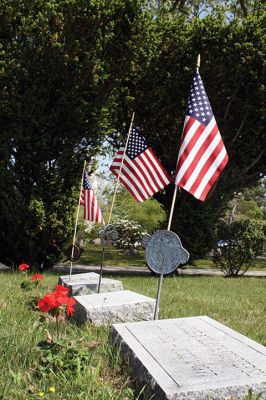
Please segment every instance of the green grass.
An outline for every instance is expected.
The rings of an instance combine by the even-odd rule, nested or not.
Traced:
[[[160,319],[206,315],[265,345],[266,345],[266,321],[265,317],[266,311],[265,293],[266,289],[266,279],[250,278],[228,279],[221,277],[213,276],[209,277],[199,276],[173,276],[164,278],[162,288],[160,310]],[[121,276],[125,289],[129,289],[151,297],[156,297],[158,278],[152,277],[127,277]]]
[[[140,267],[145,266],[145,260],[144,251],[140,250],[136,256],[125,256],[125,251],[113,247],[105,248],[104,265],[107,266],[133,266]],[[92,244],[87,244],[84,251],[81,256],[77,263],[83,265],[99,265],[100,263],[102,251],[102,247]],[[214,266],[210,258],[195,260],[192,264],[188,264],[186,268],[213,268]],[[262,270],[266,268],[266,260],[256,260],[250,268],[252,270]]]
[[[135,266],[140,267],[145,265],[144,254],[143,250],[139,251],[136,256],[125,256],[125,251],[113,247],[109,247],[105,249],[104,258],[104,266]],[[79,264],[86,265],[99,265],[100,263],[102,252],[102,247],[91,244],[89,244],[85,247],[85,251],[81,255],[80,259],[76,262]]]
[[[91,400],[133,400],[135,396],[129,384],[129,378],[125,368],[119,364],[117,356],[108,340],[109,330],[105,328],[98,328],[91,326],[80,328],[70,321],[60,326],[61,336],[68,345],[79,346],[82,350],[90,352],[91,358],[82,371],[77,367],[72,370],[65,370],[64,365],[68,356],[67,352],[62,351],[62,356],[55,358],[54,362],[64,364],[56,369],[50,368],[41,369],[43,366],[41,362],[42,353],[37,344],[46,339],[48,332],[56,341],[57,337],[55,323],[50,321],[40,322],[40,313],[29,308],[26,301],[31,297],[31,293],[20,290],[20,285],[22,280],[21,275],[0,273],[0,368],[1,372],[0,387],[0,400],[26,400],[42,398],[46,400]],[[46,287],[40,292],[47,293],[57,283],[58,277],[51,274],[46,274]],[[55,387],[56,391],[54,395],[49,391],[49,387]],[[43,397],[38,396],[42,391],[46,395]]]
[[[71,321],[61,326],[61,334],[66,343],[76,346],[83,351],[89,352],[90,358],[83,371],[76,367],[71,371],[63,368],[67,358],[67,352],[63,358],[63,365],[54,370],[53,368],[41,370],[41,352],[37,344],[45,339],[47,332],[56,337],[55,323],[48,321],[40,323],[40,313],[29,308],[27,301],[32,293],[20,290],[22,276],[17,274],[0,273],[0,368],[1,372],[0,389],[0,400],[24,400],[39,399],[38,392],[45,392],[45,400],[132,400],[138,398],[138,392],[133,391],[127,368],[122,365],[117,354],[108,340],[109,328],[96,328],[89,325],[79,328]],[[225,279],[221,277],[204,277],[174,276],[163,279],[160,309],[160,318],[186,317],[200,315],[207,315],[249,337],[265,345],[266,341],[265,310],[266,312],[265,298],[266,280],[253,278]],[[113,278],[122,280],[125,288],[153,297],[156,293],[158,279],[154,277],[117,276]],[[46,286],[40,292],[45,293],[56,285],[58,277],[54,274],[47,273],[45,278]],[[48,392],[51,385],[56,388],[55,394]]]

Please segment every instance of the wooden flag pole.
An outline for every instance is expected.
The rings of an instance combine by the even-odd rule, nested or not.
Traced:
[[[196,71],[199,72],[200,65],[201,59],[200,54],[198,54],[196,67]]]
[[[78,221],[80,206],[80,200],[82,191],[83,183],[83,178],[86,165],[86,159],[84,162],[83,168],[81,181],[80,186],[79,198],[77,212],[75,224],[73,239],[72,245],[71,256],[71,260],[69,278],[69,282],[71,279],[73,265],[73,261],[72,261],[74,253],[74,247],[76,239],[76,235],[77,229]]]
[[[160,274],[160,279],[159,277],[157,292],[155,310],[154,317],[154,321],[158,319],[158,313],[160,298],[162,284],[163,278],[163,274]],[[176,199],[177,191],[179,188],[175,185],[171,207],[169,218],[168,222],[167,231],[170,231],[172,222],[174,207]],[[201,57],[200,59],[200,54],[198,54],[196,66],[196,71],[199,72]]]
[[[134,113],[133,111],[131,121],[127,137],[125,145],[125,147],[122,159],[120,166],[118,175],[114,192],[111,206],[108,221],[108,225],[110,224],[113,208],[117,191],[121,173],[123,165],[126,152],[131,132],[134,119],[135,115],[135,111]]]
[[[118,175],[112,200],[111,206],[108,219],[107,226],[110,224],[112,214],[115,200],[119,182],[122,169],[128,144],[132,128],[133,122],[134,122],[135,112],[133,112],[127,137],[123,154],[122,160],[120,166]],[[100,273],[98,285],[98,293],[100,293],[101,282],[102,278],[103,271],[104,255],[105,249],[103,246],[102,251],[101,262],[100,269]]]
[[[157,291],[156,302],[154,316],[154,320],[157,320],[158,318],[159,307],[161,290],[163,279],[164,274],[160,274]],[[167,229],[167,231],[170,231],[171,227],[172,220],[173,216],[174,206],[175,204],[178,187],[175,185],[171,207],[169,217]]]

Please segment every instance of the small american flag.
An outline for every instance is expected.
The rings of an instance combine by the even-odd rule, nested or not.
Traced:
[[[206,93],[199,73],[196,71],[190,91],[183,130],[181,142],[177,163],[175,184],[181,187],[190,193],[198,199],[204,201],[209,191],[221,173],[228,161],[228,156],[215,119]]]
[[[172,180],[150,147],[148,147],[144,138],[138,131],[137,127],[133,127],[129,139],[119,180],[138,202],[142,202],[151,197],[157,192],[169,184]],[[110,168],[111,172],[118,177],[120,168],[122,161],[125,148],[125,141],[117,152],[117,153]]]
[[[93,189],[91,184],[86,170],[85,169],[83,176],[83,182],[81,195],[80,204],[84,206],[84,219],[86,220],[98,222],[104,224],[105,224],[104,220]]]

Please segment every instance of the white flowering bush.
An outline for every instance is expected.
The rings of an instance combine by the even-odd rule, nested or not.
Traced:
[[[143,237],[146,233],[147,232],[143,232],[143,229],[140,224],[135,221],[121,220],[120,221],[115,223],[114,226],[118,234],[118,237],[115,243],[116,247],[124,249],[138,249],[138,248],[142,247],[142,241]]]

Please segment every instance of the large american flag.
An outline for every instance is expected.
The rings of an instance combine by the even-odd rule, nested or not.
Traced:
[[[93,189],[91,184],[89,180],[88,174],[86,170],[84,170],[82,188],[80,203],[80,204],[84,206],[84,219],[87,220],[97,222],[104,224],[105,223],[99,206]]]
[[[190,91],[181,141],[177,162],[175,184],[181,187],[190,193],[198,199],[204,201],[209,191],[223,170],[228,160],[228,156],[215,119],[206,93],[199,73],[196,71]]]
[[[147,146],[145,139],[139,132],[137,128],[133,126],[129,139],[123,163],[119,180],[138,202],[142,202],[151,197],[157,192],[169,184],[172,180],[156,156],[151,148]],[[119,149],[110,168],[113,174],[118,177],[125,149],[125,141]]]

